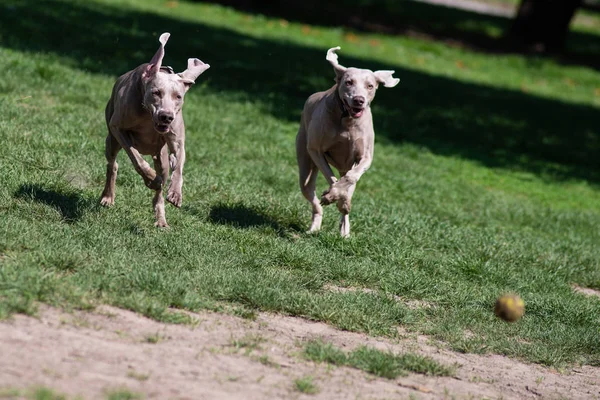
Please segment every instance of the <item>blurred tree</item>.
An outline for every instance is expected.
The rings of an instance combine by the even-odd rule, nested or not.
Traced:
[[[550,53],[561,52],[564,48],[570,22],[576,11],[582,4],[582,0],[521,0],[517,15],[510,29],[508,36],[515,44],[526,47],[539,52],[546,53]]]

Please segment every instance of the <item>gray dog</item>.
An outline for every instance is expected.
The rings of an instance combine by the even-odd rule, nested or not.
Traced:
[[[305,103],[296,140],[297,159],[299,167],[299,181],[301,190],[304,196],[312,205],[312,222],[309,232],[316,232],[321,228],[323,210],[321,204],[327,205],[337,201],[337,208],[341,212],[340,231],[342,237],[348,237],[350,233],[349,215],[352,197],[358,180],[370,166],[373,158],[374,134],[370,105],[380,82],[386,87],[395,87],[400,80],[393,77],[394,71],[373,71],[365,69],[347,68],[340,65],[335,51],[341,48],[336,47],[328,50],[326,59],[332,64],[336,75],[335,85],[328,90],[311,95]],[[330,186],[323,194],[319,203],[315,193],[316,181],[319,170],[324,175]],[[339,171],[341,178],[337,180],[330,165]]]
[[[159,39],[161,45],[149,63],[143,64],[119,77],[115,84],[105,112],[108,133],[105,152],[107,163],[106,183],[100,201],[103,206],[110,206],[114,204],[115,188],[118,166],[115,158],[122,147],[131,160],[135,169],[142,177],[147,187],[156,191],[153,201],[156,220],[155,226],[167,227],[162,189],[168,178],[169,165],[173,172],[166,199],[175,206],[180,208],[182,201],[183,167],[185,160],[185,127],[181,111],[185,94],[194,83],[196,78],[211,66],[195,58],[188,59],[188,67],[184,72],[175,74],[171,68],[162,66],[162,61],[165,53],[164,48],[169,38],[170,33],[163,33]],[[143,159],[141,155],[152,155],[154,169]]]

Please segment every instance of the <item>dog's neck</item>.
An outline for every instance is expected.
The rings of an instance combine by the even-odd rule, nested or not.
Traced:
[[[344,103],[339,94],[338,87],[337,83],[335,86],[335,95],[337,102],[342,114],[341,117],[341,118],[348,117],[349,115],[349,113],[344,104]]]
[[[343,102],[338,92],[338,85],[336,84],[329,90],[330,92],[327,96],[326,102],[328,111],[341,120],[342,119],[349,116],[349,114],[345,107]]]

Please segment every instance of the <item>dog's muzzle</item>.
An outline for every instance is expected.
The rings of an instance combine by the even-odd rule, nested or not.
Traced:
[[[343,103],[345,110],[348,112],[349,116],[355,119],[359,118],[363,115],[365,108],[364,106],[354,107],[348,104],[348,102],[344,100]]]
[[[155,130],[159,133],[164,134],[170,131],[171,124],[174,119],[174,115],[169,112],[160,111],[162,112],[158,112],[156,118],[154,118],[154,124]]]

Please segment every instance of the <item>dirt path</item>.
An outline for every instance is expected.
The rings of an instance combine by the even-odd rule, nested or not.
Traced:
[[[504,357],[458,354],[429,345],[426,337],[408,335],[400,340],[377,339],[361,334],[339,331],[325,324],[312,322],[301,319],[263,313],[254,321],[208,312],[194,314],[199,322],[194,326],[165,325],[130,312],[110,307],[101,307],[92,313],[67,313],[43,306],[38,319],[19,315],[0,324],[0,398],[20,398],[7,396],[9,389],[26,391],[37,385],[50,388],[71,398],[79,395],[86,399],[106,399],[111,390],[127,390],[150,399],[364,399],[403,398],[434,399],[454,398],[555,399],[600,399],[600,368],[581,367],[564,374],[535,365],[527,365]],[[320,365],[305,361],[300,355],[303,342],[315,338],[321,338],[347,350],[362,344],[396,352],[409,351],[431,356],[442,363],[460,363],[456,378],[434,378],[414,374],[393,380],[378,378],[351,368]],[[295,388],[295,379],[311,375],[320,392],[314,395],[303,394]]]

